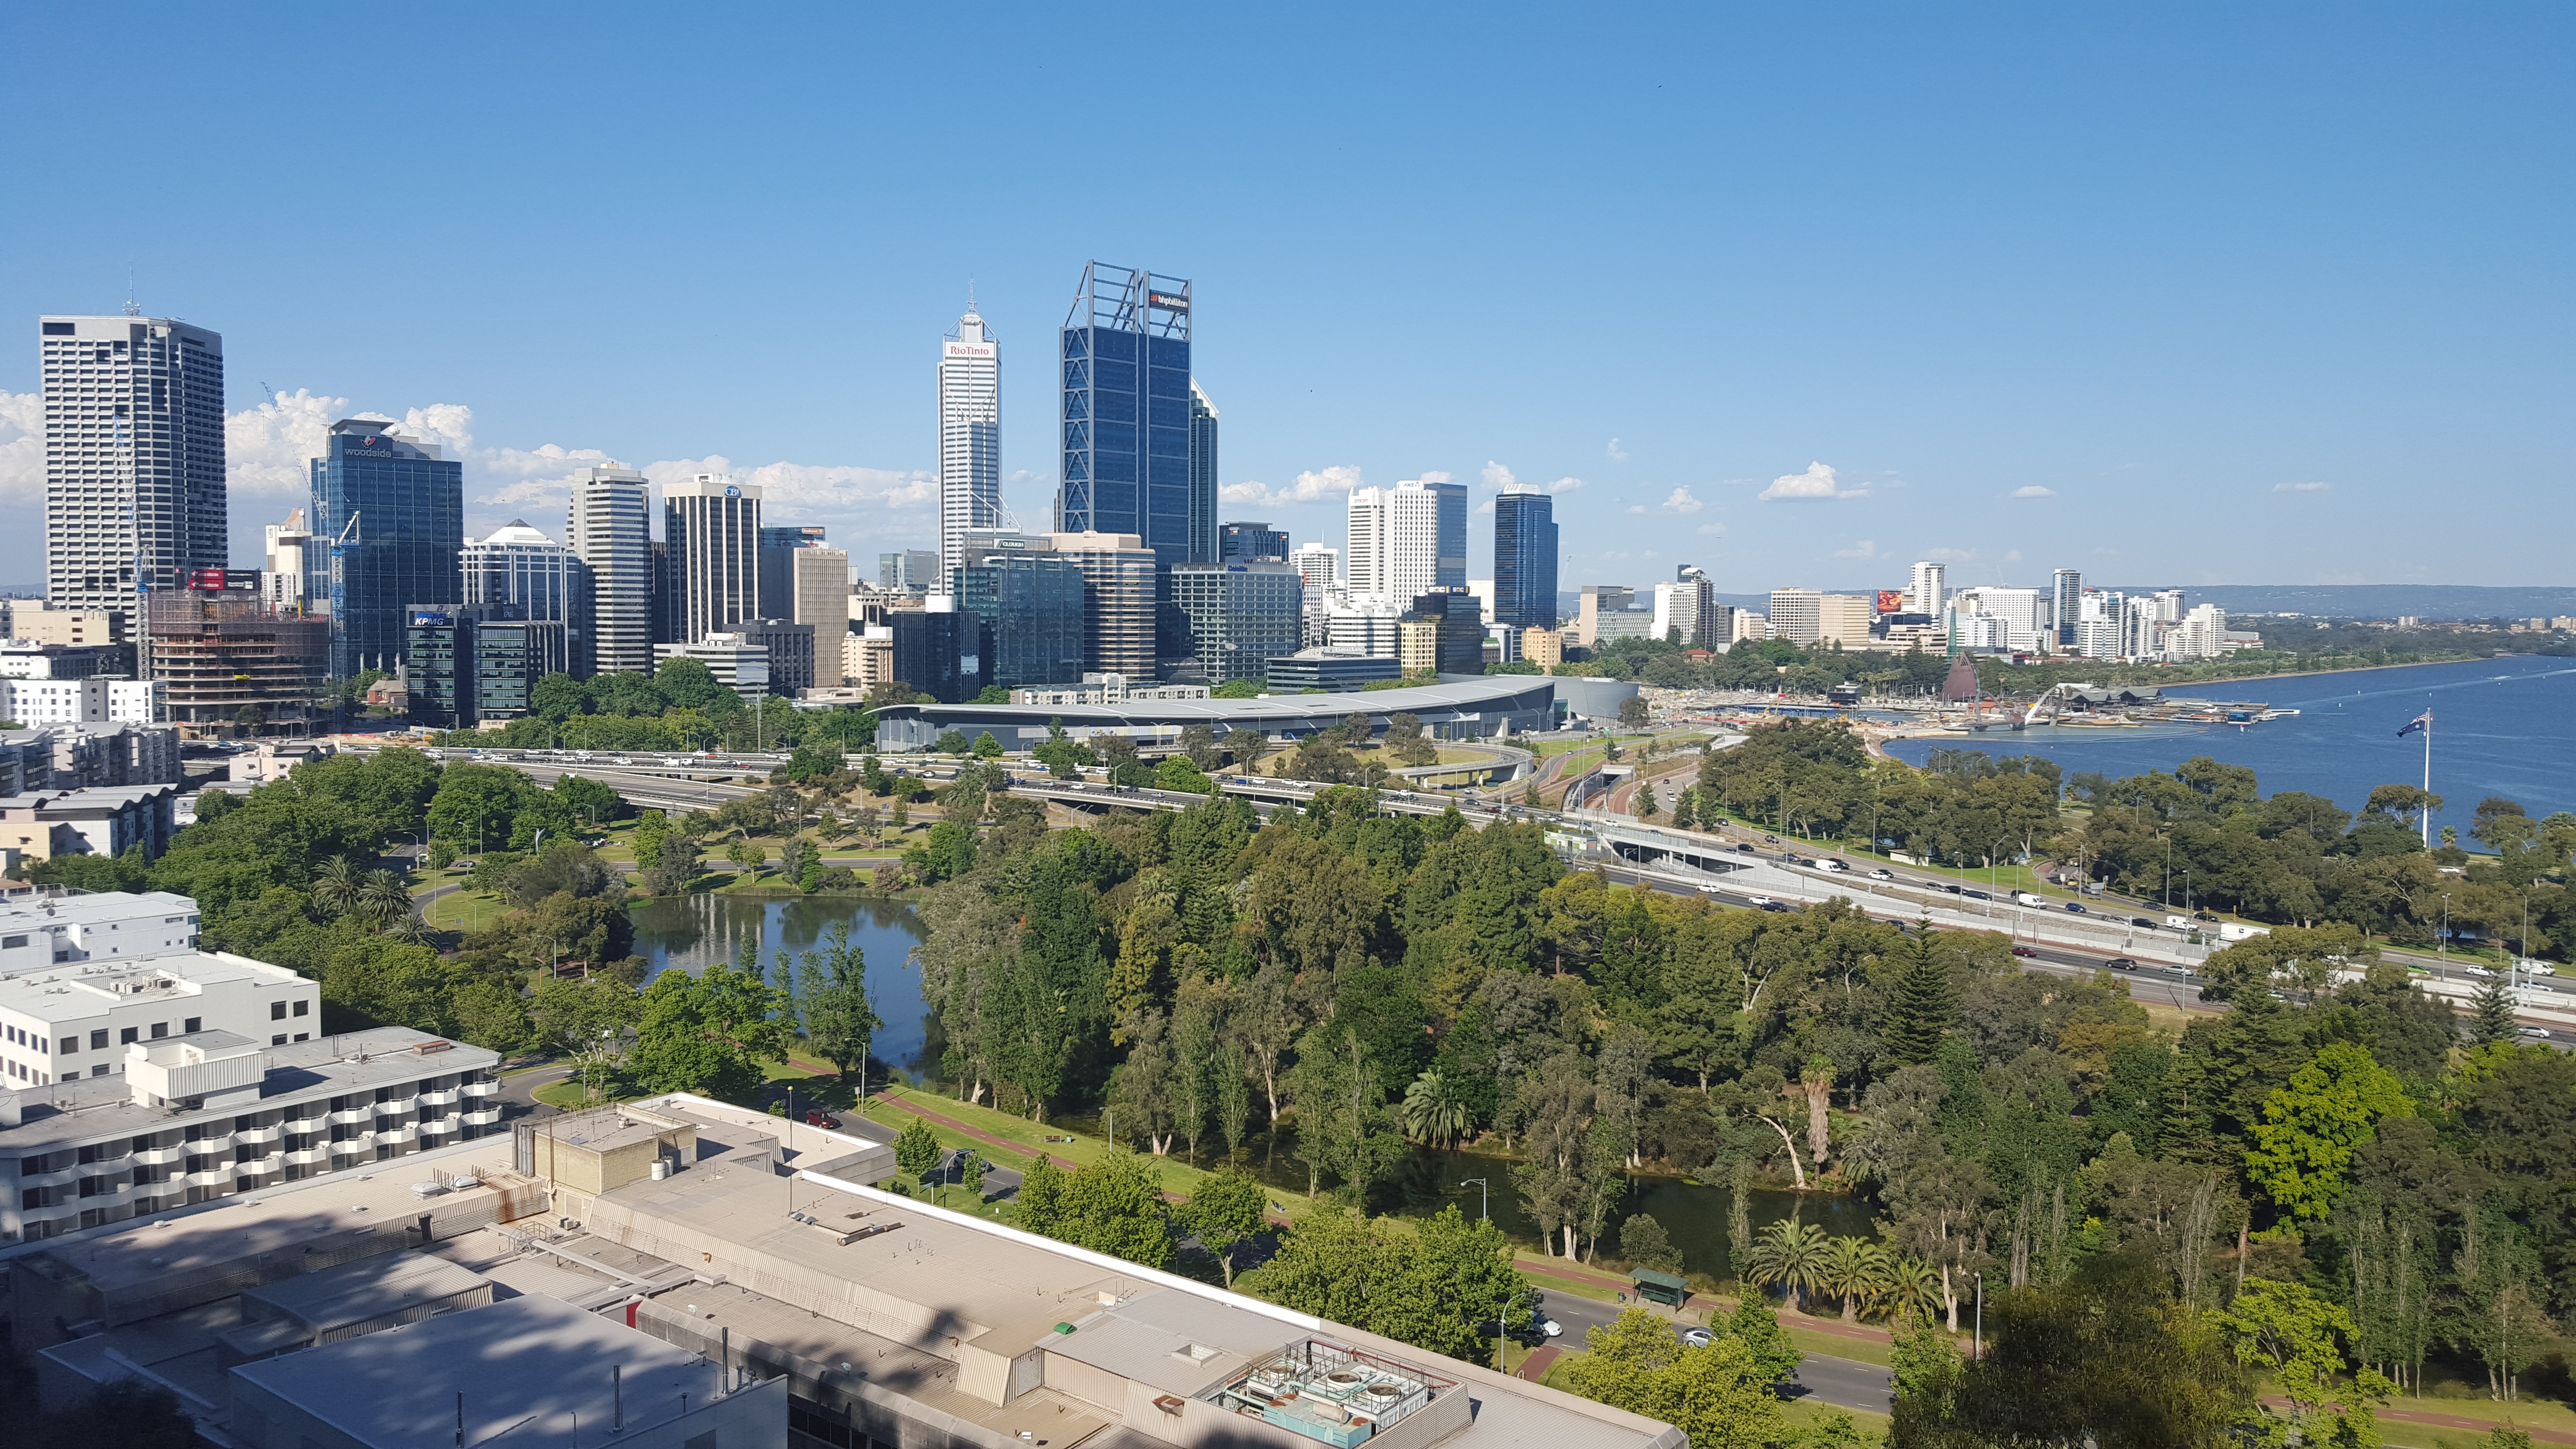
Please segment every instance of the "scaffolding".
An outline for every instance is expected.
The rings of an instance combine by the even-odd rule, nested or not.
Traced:
[[[257,706],[271,723],[306,719],[326,680],[331,630],[328,620],[279,611],[253,590],[185,588],[146,595],[145,645],[150,677],[165,684],[169,721],[190,731],[233,726],[243,708]]]

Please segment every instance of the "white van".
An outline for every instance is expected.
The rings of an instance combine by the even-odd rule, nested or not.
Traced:
[[[2223,941],[2238,942],[2260,935],[2271,933],[2271,928],[2239,922],[2221,922],[2218,926],[2218,934]]]
[[[2169,914],[2164,917],[2165,926],[2172,929],[2187,931],[2194,929],[2191,920],[2187,915]]]
[[[2016,892],[2014,898],[2020,906],[2038,908],[2045,907],[2047,903],[2044,898],[2034,893],[2026,892]]]

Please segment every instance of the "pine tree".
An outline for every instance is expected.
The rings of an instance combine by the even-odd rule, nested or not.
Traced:
[[[2516,1004],[2509,987],[2510,976],[2502,971],[2489,973],[2477,992],[2468,1031],[2472,1044],[2482,1046],[2516,1041],[2519,1029],[2515,1016]]]
[[[1957,1017],[1958,997],[1948,963],[1935,951],[1928,921],[1919,921],[1910,936],[1880,1035],[1887,1057],[1900,1065],[1930,1063]]]

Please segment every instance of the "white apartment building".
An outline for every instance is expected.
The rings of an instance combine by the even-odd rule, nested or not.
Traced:
[[[594,667],[599,672],[647,672],[653,668],[654,602],[653,554],[650,536],[650,483],[640,472],[616,468],[586,468],[574,476],[569,507],[567,546],[588,572]]]
[[[965,530],[1002,527],[1001,459],[998,396],[998,339],[970,303],[955,332],[943,340],[937,374],[939,445],[940,554],[942,574],[966,561]]]
[[[1409,605],[1412,599],[1438,585],[1440,556],[1440,492],[1417,479],[1401,481],[1392,488],[1369,487],[1353,490],[1348,507],[1348,588],[1352,594]]]
[[[1397,658],[1400,652],[1400,620],[1405,608],[1394,601],[1374,596],[1354,594],[1336,597],[1327,604],[1320,645],[1340,652],[1378,657]]]
[[[1748,610],[1734,610],[1730,643],[1748,641],[1765,641],[1771,637],[1770,619],[1765,615]]]
[[[1697,581],[1658,582],[1654,587],[1654,603],[1650,637],[1661,640],[1678,639],[1684,646],[1701,643],[1703,623],[1702,597],[1704,590]]]
[[[318,1028],[318,985],[290,970],[230,954],[184,950],[174,954],[77,962],[0,975],[0,1024],[6,1024],[7,1043],[0,1050],[1,1090],[22,1090],[80,1077],[112,1075],[124,1069],[127,1046],[213,1029],[233,1032],[250,1041],[282,1044],[309,1039]]]
[[[1947,605],[1946,564],[1919,560],[1912,567],[1911,582],[1907,590],[1907,612],[1920,613],[1937,617]]]
[[[594,671],[588,570],[571,550],[522,520],[516,519],[482,539],[466,538],[459,553],[465,604],[516,604],[525,608],[528,620],[564,624],[568,659],[575,677],[586,677]]]
[[[1953,635],[1961,641],[1960,647],[1994,648],[2020,652],[2037,652],[2048,644],[2050,602],[2043,590],[1997,586],[1976,586],[1959,590],[1952,598],[1951,611],[1963,621]],[[1971,618],[1996,620],[1995,629],[1967,624]],[[1992,639],[1996,642],[1971,644],[1964,642],[1971,633],[1979,640]]]
[[[274,609],[302,611],[308,606],[308,576],[312,538],[302,507],[292,510],[283,522],[263,526],[262,595]]]
[[[2204,604],[2190,609],[2179,624],[2165,636],[2166,658],[2175,660],[2196,661],[2216,658],[2228,652],[2226,612],[2213,604]]]
[[[1309,543],[1293,549],[1288,556],[1289,564],[1297,570],[1303,582],[1304,596],[1303,613],[1305,623],[1304,644],[1310,646],[1321,643],[1326,596],[1340,588],[1340,550],[1318,543]]]
[[[40,317],[40,361],[44,408],[46,597],[50,607],[135,613],[139,584],[167,588],[184,571],[225,568],[229,555],[222,339],[218,333],[173,319],[125,315]]]

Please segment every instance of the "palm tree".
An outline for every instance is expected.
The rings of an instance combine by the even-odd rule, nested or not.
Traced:
[[[1899,1256],[1893,1259],[1884,1278],[1881,1295],[1898,1316],[1911,1312],[1931,1313],[1940,1298],[1941,1283],[1938,1271],[1922,1259],[1910,1256]]]
[[[1470,1108],[1453,1085],[1436,1070],[1425,1070],[1407,1088],[1399,1115],[1408,1138],[1436,1146],[1450,1145],[1463,1135],[1470,1122]]]
[[[1749,1258],[1748,1275],[1757,1284],[1777,1284],[1782,1288],[1789,1311],[1800,1313],[1801,1293],[1825,1287],[1825,1257],[1829,1238],[1821,1227],[1801,1224],[1793,1218],[1775,1222],[1758,1237]]]
[[[1822,1288],[1842,1298],[1842,1321],[1856,1323],[1861,1302],[1876,1297],[1887,1280],[1891,1259],[1883,1247],[1853,1234],[1832,1238],[1824,1250]]]
[[[384,929],[384,934],[387,939],[406,944],[433,944],[433,934],[423,919],[418,915],[405,912]]]
[[[367,872],[360,886],[355,909],[380,927],[412,914],[412,902],[409,894],[395,874],[387,870],[378,869]]]
[[[346,857],[334,857],[325,861],[313,871],[310,894],[315,907],[333,916],[345,914],[358,907],[364,885],[363,876],[354,863]]]

